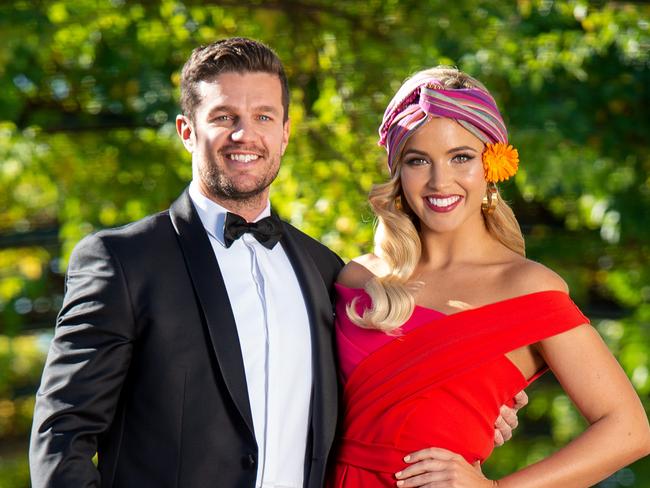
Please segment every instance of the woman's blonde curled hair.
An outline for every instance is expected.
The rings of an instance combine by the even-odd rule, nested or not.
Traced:
[[[392,169],[391,179],[385,183],[374,185],[368,199],[377,219],[374,247],[375,254],[387,264],[389,272],[383,275],[374,277],[366,282],[364,289],[371,298],[372,306],[360,314],[356,312],[356,299],[347,306],[347,314],[354,323],[363,328],[377,329],[387,332],[394,331],[407,321],[413,312],[415,305],[414,292],[419,284],[411,279],[421,256],[421,246],[417,219],[411,210],[402,194],[401,183],[401,162],[398,161]],[[519,225],[512,210],[500,196],[497,189],[498,203],[492,213],[482,212],[486,227],[490,234],[508,248],[521,255],[525,256],[525,244]],[[447,89],[464,88],[485,88],[479,81],[453,67],[441,66],[416,73],[407,82],[417,78],[435,78]],[[400,96],[401,88],[394,98]]]

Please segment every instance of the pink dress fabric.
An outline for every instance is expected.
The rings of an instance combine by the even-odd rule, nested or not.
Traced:
[[[344,383],[345,383],[354,369],[369,355],[383,346],[396,339],[396,335],[389,335],[381,331],[361,328],[352,322],[347,316],[346,307],[356,296],[356,311],[360,314],[371,305],[371,300],[368,294],[361,288],[349,288],[336,282],[335,286],[338,296],[336,304],[336,335],[340,373]],[[413,313],[409,320],[401,328],[397,338],[399,341],[399,334],[405,334],[438,318],[446,317],[445,313],[416,305]]]
[[[403,457],[407,454],[426,447],[439,447],[460,454],[470,463],[487,459],[493,449],[494,425],[501,405],[511,403],[514,395],[535,380],[546,368],[527,380],[506,354],[589,322],[565,292],[552,290],[532,293],[452,314],[445,314],[419,306],[402,328],[401,335],[389,335],[379,331],[359,328],[348,319],[345,306],[358,296],[357,311],[361,311],[371,303],[363,289],[352,289],[338,285],[336,331],[344,386],[339,436],[326,484],[328,488],[396,487],[394,473],[407,467]]]

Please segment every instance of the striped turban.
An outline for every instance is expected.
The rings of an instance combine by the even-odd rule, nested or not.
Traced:
[[[389,169],[392,171],[406,141],[410,135],[428,120],[429,116],[450,118],[455,120],[479,139],[486,144],[502,143],[507,145],[508,141],[507,129],[492,96],[485,90],[477,87],[473,88],[449,89],[444,87],[439,80],[431,77],[415,77],[406,82],[391,101],[386,110],[379,131],[380,138],[379,144],[387,148]]]

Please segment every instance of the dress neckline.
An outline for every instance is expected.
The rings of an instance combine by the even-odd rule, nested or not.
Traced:
[[[349,287],[340,283],[334,282],[336,287],[351,291],[358,292],[362,293],[368,296],[364,288],[354,287]],[[442,316],[446,316],[450,315],[435,309],[415,304],[415,308],[420,310],[426,312],[434,313]]]
[[[486,309],[511,302],[515,302],[519,300],[535,296],[553,295],[560,294],[570,299],[570,296],[565,292],[558,290],[544,290],[542,291],[532,292],[508,298],[471,308],[452,313],[446,313],[433,308],[428,307],[415,304],[415,308],[433,313],[439,314],[447,317],[451,317],[462,314]],[[367,293],[364,288],[356,287],[349,287],[336,281],[334,286],[352,291],[362,292],[367,295]]]

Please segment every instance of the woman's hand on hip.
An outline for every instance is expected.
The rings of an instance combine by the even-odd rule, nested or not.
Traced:
[[[402,488],[418,487],[423,488],[493,488],[498,486],[497,482],[489,480],[483,475],[478,462],[474,465],[469,463],[460,455],[441,448],[429,448],[412,453],[405,457],[405,461],[411,465],[394,475],[397,479],[396,486]]]

